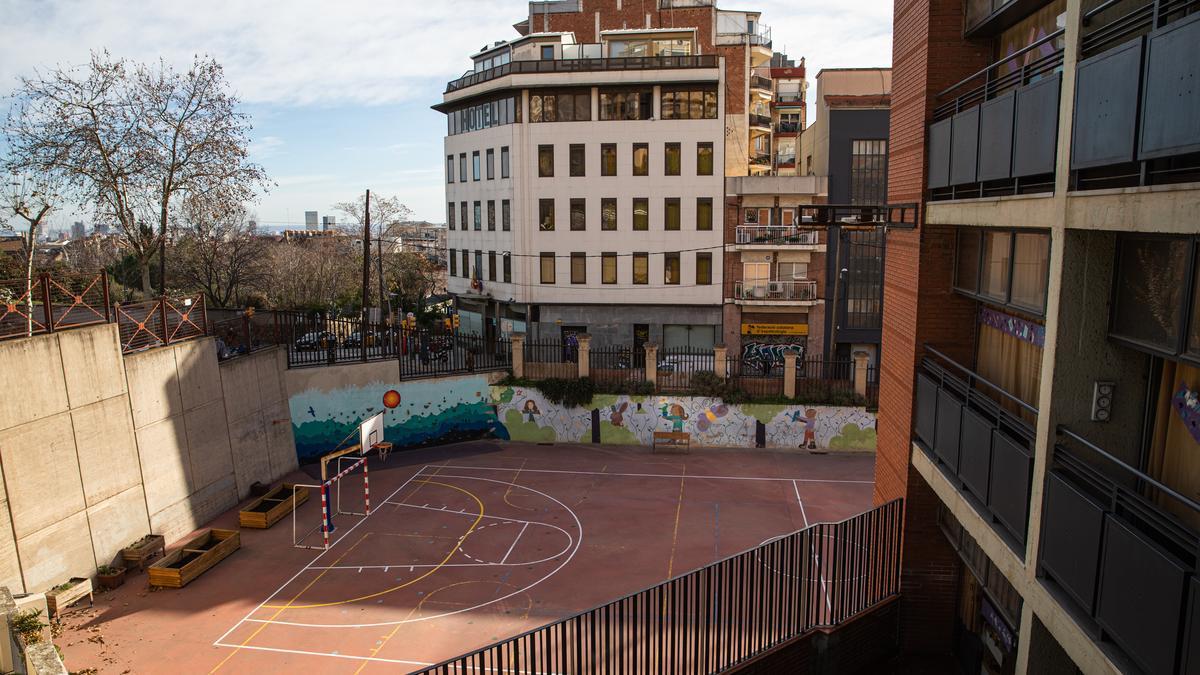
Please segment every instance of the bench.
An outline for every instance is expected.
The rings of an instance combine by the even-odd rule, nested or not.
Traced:
[[[690,433],[685,432],[665,431],[653,431],[652,447],[652,451],[656,450],[660,447],[678,449],[682,448],[685,452],[690,449]]]

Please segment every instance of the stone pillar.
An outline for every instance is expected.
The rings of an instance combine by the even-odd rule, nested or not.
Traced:
[[[658,345],[652,342],[648,342],[644,344],[645,356],[645,381],[652,382],[657,389],[657,361]]]
[[[854,366],[854,388],[855,392],[858,396],[865,397],[867,392],[867,376],[869,357],[868,353],[862,350],[853,352]]]
[[[713,371],[719,378],[724,379],[728,378],[727,365],[727,347],[723,344],[716,344],[713,349],[714,357]]]
[[[578,370],[577,374],[579,378],[589,377],[590,371],[590,345],[591,335],[586,333],[577,335],[578,347],[577,362]]]
[[[788,350],[784,352],[784,396],[788,398],[794,398],[796,395],[796,367],[799,354],[794,350]]]
[[[511,337],[512,357],[512,370],[514,378],[522,378],[524,375],[524,347],[526,336],[524,332],[514,332]]]

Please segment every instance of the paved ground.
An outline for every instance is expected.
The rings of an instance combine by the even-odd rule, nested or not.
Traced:
[[[333,546],[326,552],[292,547],[292,523],[286,519],[269,530],[242,530],[242,549],[182,590],[147,591],[145,575],[135,575],[118,591],[97,595],[95,608],[68,612],[60,643],[71,671],[94,667],[103,673],[208,672],[392,672],[412,670],[625,595],[812,523],[842,519],[870,507],[874,456],[762,451],[695,451],[689,455],[651,455],[646,449],[562,445],[548,446],[484,441],[399,453],[370,469],[372,515],[336,517]],[[320,523],[320,499],[315,495],[297,513],[301,532]],[[342,509],[361,510],[361,482],[355,478],[344,486]],[[236,527],[236,508],[211,523],[217,527]],[[319,530],[305,542],[320,543]],[[293,480],[313,482],[299,473]]]

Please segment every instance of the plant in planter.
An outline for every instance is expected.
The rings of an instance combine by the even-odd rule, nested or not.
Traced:
[[[10,620],[10,626],[13,632],[22,639],[23,644],[28,645],[36,644],[43,641],[43,631],[48,625],[40,620],[42,609],[31,609],[15,612]]]
[[[165,555],[165,538],[161,535],[149,534],[121,550],[121,557],[127,566],[136,565],[139,570],[144,569],[147,561],[159,554]]]
[[[90,579],[86,578],[75,577],[66,582],[58,585],[46,592],[46,598],[49,616],[53,617],[62,613],[67,607],[86,596],[89,600],[89,605],[93,604],[93,587]]]
[[[122,585],[124,581],[126,572],[126,568],[122,566],[116,567],[109,565],[102,565],[97,568],[97,577],[99,585],[105,589],[112,590]]]

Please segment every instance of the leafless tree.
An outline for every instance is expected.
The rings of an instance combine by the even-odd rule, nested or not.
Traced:
[[[324,238],[295,242],[280,242],[271,246],[268,258],[271,270],[271,279],[265,291],[272,306],[281,308],[330,310],[358,302],[358,282],[362,261],[361,255],[346,249],[349,245],[342,237]]]
[[[389,316],[391,315],[391,301],[385,289],[390,285],[384,272],[386,256],[384,251],[390,249],[384,245],[396,226],[411,217],[412,211],[395,196],[372,195],[370,202],[370,216],[374,232],[372,238],[376,245],[376,268],[378,295],[378,307],[386,309]],[[334,208],[350,217],[358,225],[355,234],[361,236],[362,228],[367,211],[366,204],[366,193],[355,201],[336,203]],[[364,306],[370,306],[370,290],[365,288]]]
[[[26,319],[26,335],[32,335],[33,295],[33,271],[38,233],[45,219],[60,202],[59,186],[53,175],[41,173],[27,174],[19,172],[19,166],[10,163],[7,179],[0,190],[0,211],[5,217],[16,216],[25,222],[22,245],[22,265],[25,277]]]
[[[182,222],[178,227],[171,251],[173,278],[178,285],[191,289],[202,289],[212,307],[229,307],[241,304],[249,292],[267,286],[271,278],[267,246],[250,227],[246,211],[241,206],[228,211],[215,210],[208,204],[191,200],[183,206]]]

